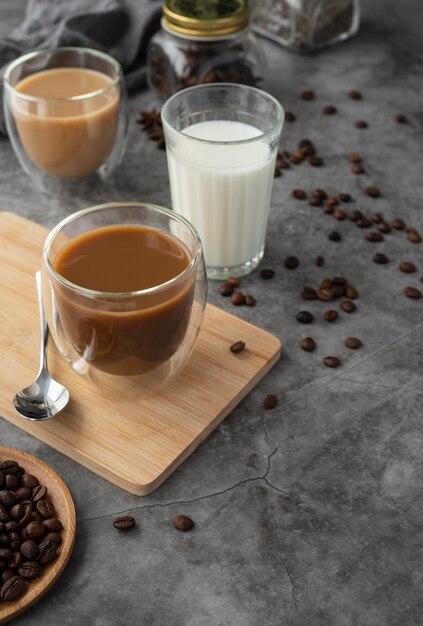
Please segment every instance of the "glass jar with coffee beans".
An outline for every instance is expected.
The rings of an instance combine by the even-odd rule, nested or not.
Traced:
[[[249,9],[247,0],[165,0],[161,28],[150,41],[148,53],[148,78],[149,86],[160,94],[164,99],[184,88],[204,83],[229,82],[257,86],[262,79],[265,62],[264,55],[249,25]]]

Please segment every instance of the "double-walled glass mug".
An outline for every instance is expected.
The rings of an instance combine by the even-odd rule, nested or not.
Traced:
[[[122,159],[125,147],[127,128],[127,99],[121,67],[112,57],[99,51],[83,48],[70,47],[35,51],[24,55],[7,65],[4,75],[4,111],[7,130],[13,147],[22,167],[43,189],[55,189],[66,182],[96,175],[103,181],[109,177]]]
[[[201,241],[195,229],[184,218],[165,208],[143,203],[112,203],[81,210],[64,219],[48,235],[43,249],[42,278],[43,300],[51,333],[60,352],[79,374],[86,375],[106,389],[112,389],[128,378],[138,387],[139,392],[148,395],[159,390],[184,367],[193,350],[200,328],[206,301],[207,287]]]

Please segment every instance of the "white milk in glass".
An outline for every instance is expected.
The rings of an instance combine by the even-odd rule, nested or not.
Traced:
[[[241,265],[257,257],[263,250],[274,171],[275,154],[264,140],[251,141],[264,133],[252,125],[235,121],[213,120],[198,123],[185,128],[179,136],[173,150],[168,150],[168,161],[173,209],[184,216],[197,228],[203,244],[206,266],[211,267],[233,267]],[[212,143],[217,142],[237,142],[245,140],[250,141],[245,143]]]

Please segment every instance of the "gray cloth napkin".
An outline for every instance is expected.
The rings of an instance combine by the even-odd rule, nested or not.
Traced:
[[[146,53],[149,40],[159,26],[163,0],[28,0],[24,21],[6,38],[0,39],[0,79],[7,64],[25,52],[42,48],[51,48],[63,46],[78,46],[98,49],[108,53],[121,63],[129,93],[146,86]],[[0,132],[5,133],[3,116],[2,97],[3,87],[1,83],[0,90]]]

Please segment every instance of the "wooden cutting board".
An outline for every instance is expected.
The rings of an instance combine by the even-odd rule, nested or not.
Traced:
[[[38,309],[34,275],[41,263],[41,251],[47,232],[45,228],[12,213],[0,212],[0,413],[4,418],[68,456],[94,472],[136,495],[146,495],[158,487],[196,448],[245,396],[279,359],[281,348],[279,339],[265,331],[211,305],[207,306],[203,325],[193,355],[182,373],[158,396],[147,399],[135,399],[125,393],[125,379],[120,378],[121,394],[107,397],[99,393],[93,382],[76,374],[58,353],[51,341],[49,353],[49,367],[54,377],[68,387],[71,397],[68,407],[54,419],[39,423],[30,422],[16,414],[11,406],[15,392],[32,381],[38,368],[39,330]],[[238,339],[246,342],[246,349],[238,354],[230,353],[229,346]]]

